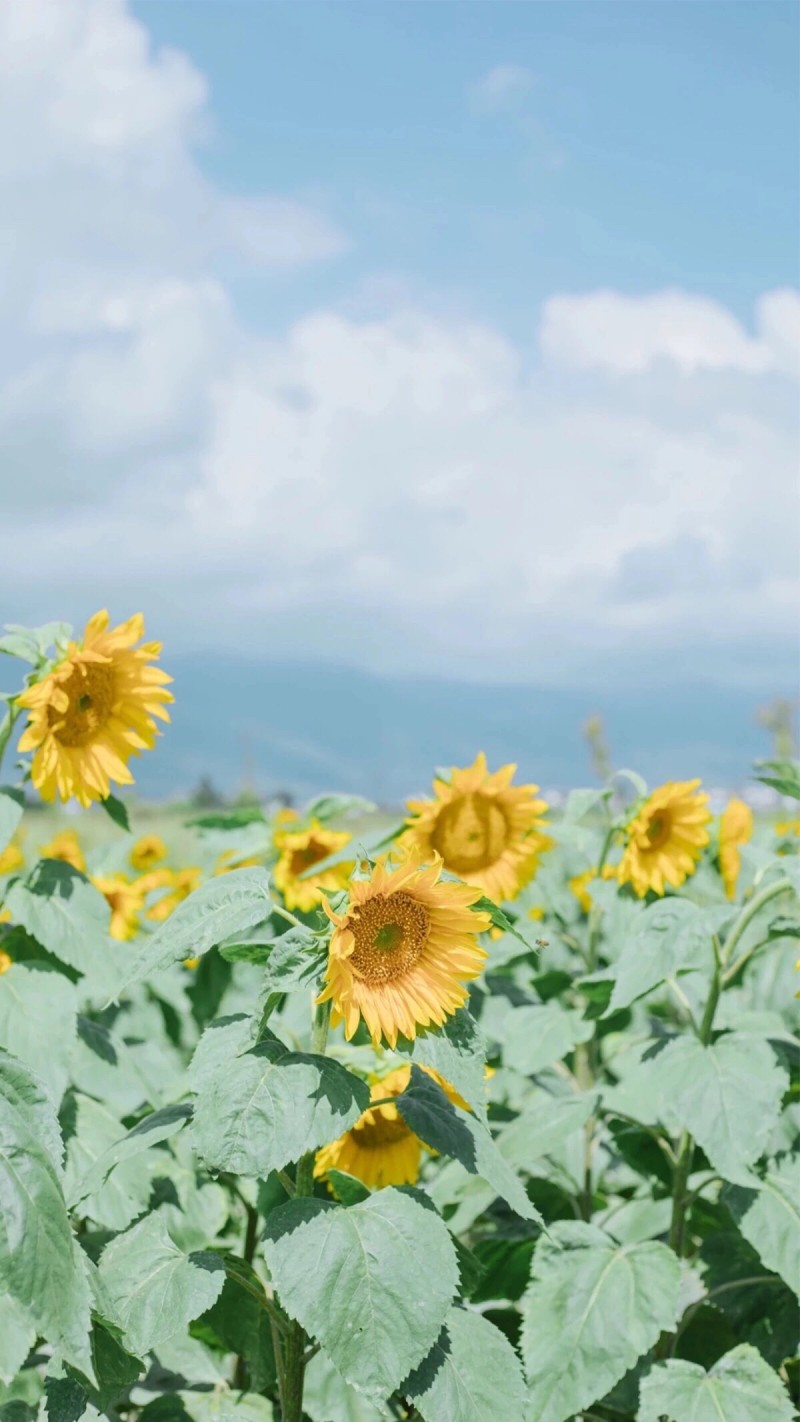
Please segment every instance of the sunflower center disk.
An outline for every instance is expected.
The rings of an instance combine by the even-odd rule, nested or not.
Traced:
[[[404,1139],[412,1133],[403,1119],[398,1116],[390,1119],[378,1112],[369,1112],[369,1119],[359,1123],[351,1130],[359,1146],[369,1149],[380,1149]]]
[[[446,867],[458,874],[474,872],[494,864],[503,854],[509,838],[509,827],[504,811],[495,798],[477,791],[464,794],[443,807],[438,816],[432,836],[433,847],[441,856]]]
[[[290,864],[290,871],[294,876],[298,876],[313,866],[328,857],[332,851],[328,848],[312,840],[308,845],[292,852]]]
[[[372,984],[388,983],[402,977],[422,956],[428,937],[430,921],[426,907],[407,893],[399,892],[383,897],[376,897],[359,906],[352,915],[349,924],[355,939],[355,947],[349,961],[352,969],[363,979]]]
[[[48,711],[49,723],[54,726],[57,739],[64,745],[70,747],[81,747],[91,742],[110,719],[114,703],[115,689],[114,672],[112,666],[97,663],[81,664],[76,666],[62,686],[69,702],[66,712],[62,713],[51,707]]]
[[[656,850],[662,847],[670,835],[670,821],[667,814],[662,813],[654,816],[648,824],[646,832],[649,849]]]

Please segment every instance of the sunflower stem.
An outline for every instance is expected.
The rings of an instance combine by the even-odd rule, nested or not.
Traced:
[[[303,1410],[302,1406],[305,1366],[307,1361],[306,1352],[309,1340],[300,1323],[294,1320],[290,1324],[283,1351],[283,1370],[284,1382],[282,1404],[283,1422],[302,1422]],[[331,1001],[316,1005],[311,1040],[311,1054],[325,1055],[331,1012]],[[295,1198],[312,1197],[314,1188],[314,1171],[315,1151],[309,1151],[301,1158],[297,1165],[295,1179]]]
[[[1,764],[9,741],[11,738],[16,721],[21,713],[20,709],[13,700],[10,700],[6,714],[0,727],[0,764]]]
[[[725,974],[725,981],[729,981],[739,969],[750,953],[743,954],[740,960],[730,967],[734,952],[746,929],[764,905],[779,895],[794,888],[788,877],[773,882],[756,895],[746,906],[734,924],[725,942],[723,954],[723,967],[729,969]]]

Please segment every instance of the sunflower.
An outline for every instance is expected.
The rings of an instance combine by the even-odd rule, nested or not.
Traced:
[[[662,896],[667,885],[678,888],[695,870],[703,848],[710,841],[706,827],[711,819],[707,795],[697,793],[700,780],[669,782],[655,790],[639,809],[627,826],[625,848],[616,872],[619,884],[630,883],[638,896],[642,897],[651,889]]]
[[[154,717],[170,721],[164,704],[174,699],[165,686],[172,678],[152,664],[162,650],[159,642],[135,646],[145,632],[141,613],[109,631],[109,613],[100,610],[87,623],[82,644],[71,641],[62,660],[17,698],[18,704],[29,711],[28,725],[19,742],[19,751],[34,751],[31,780],[45,801],[77,799],[84,807],[109,796],[112,781],[122,785],[134,783],[127,764],[131,756],[153,747],[157,731]]]
[[[162,887],[167,890],[147,911],[148,919],[158,922],[164,922],[172,913],[200,884],[202,873],[199,867],[191,866],[176,871],[168,869],[155,870],[139,879],[138,884],[145,894]]]
[[[732,798],[720,817],[719,838],[719,864],[726,895],[731,900],[735,898],[736,885],[741,865],[740,848],[751,839],[753,831],[753,814],[751,808],[740,799]]]
[[[490,916],[469,907],[481,896],[477,888],[440,880],[442,861],[424,868],[411,856],[396,869],[379,862],[367,879],[352,882],[347,910],[340,915],[324,906],[335,927],[331,938],[325,988],[318,1001],[332,1000],[332,1024],[344,1021],[346,1038],[352,1038],[362,1017],[376,1045],[383,1035],[393,1048],[400,1033],[413,1040],[419,1027],[441,1024],[468,999],[465,983],[478,977],[488,956],[475,937],[490,926]]]
[[[1,949],[0,950],[0,976],[9,970],[13,965],[13,961],[7,952]]]
[[[595,868],[590,868],[569,879],[568,883],[571,891],[585,914],[589,914],[592,906],[592,899],[588,887],[595,877],[596,873]]]
[[[242,868],[261,865],[264,858],[256,855],[236,857],[235,851],[229,849],[222,851],[217,858],[213,872],[214,877]]]
[[[286,907],[290,910],[310,911],[322,903],[327,894],[335,893],[347,887],[354,865],[352,861],[338,863],[319,874],[301,878],[315,865],[325,860],[348,844],[352,837],[348,832],[327,830],[315,819],[304,829],[277,829],[273,837],[279,856],[272,875],[274,883],[281,893]]]
[[[40,857],[58,860],[70,864],[77,872],[86,873],[86,862],[78,836],[74,830],[67,830],[58,834],[40,849]]]
[[[0,875],[6,875],[12,873],[24,865],[24,856],[22,851],[17,844],[11,841],[0,853]]]
[[[452,769],[450,780],[434,779],[434,799],[407,802],[412,815],[397,844],[417,851],[425,861],[439,854],[446,870],[498,902],[514,898],[535,874],[541,853],[553,844],[543,831],[547,802],[537,798],[537,785],[511,786],[516,766],[509,764],[490,775],[484,753],[480,753],[471,767]]]
[[[391,1185],[415,1184],[419,1175],[422,1143],[403,1119],[395,1105],[386,1104],[367,1109],[353,1126],[338,1139],[317,1152],[314,1169],[315,1178],[326,1179],[329,1169],[337,1169],[354,1176],[372,1190]],[[371,1087],[371,1100],[379,1100],[400,1095],[409,1083],[410,1066],[402,1066],[384,1078],[374,1080]]]
[[[418,1179],[422,1150],[431,1150],[408,1126],[395,1105],[389,1103],[369,1107],[354,1125],[338,1139],[317,1152],[314,1170],[315,1178],[327,1178],[328,1170],[337,1169],[354,1176],[370,1189],[378,1189],[391,1185],[415,1184]],[[371,1100],[384,1102],[385,1098],[399,1096],[409,1085],[411,1065],[403,1065],[382,1078],[372,1078]],[[439,1084],[450,1101],[465,1110],[471,1110],[470,1106],[441,1075],[432,1068],[422,1066],[422,1070]]]
[[[115,874],[106,876],[91,876],[91,881],[106,899],[111,910],[110,936],[121,941],[131,940],[136,934],[139,926],[139,916],[144,906],[144,892],[141,886],[141,880],[132,882],[124,874]]]
[[[140,837],[131,849],[129,859],[133,868],[139,872],[147,871],[162,863],[167,857],[167,847],[163,839],[159,835],[151,834]]]

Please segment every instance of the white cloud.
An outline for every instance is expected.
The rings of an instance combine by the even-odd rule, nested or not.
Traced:
[[[472,97],[474,105],[479,111],[492,112],[503,110],[530,91],[535,82],[534,75],[525,67],[511,63],[497,64],[486,72],[472,88]]]
[[[793,504],[796,499],[797,395],[790,376],[800,300],[793,292],[768,292],[757,305],[753,336],[717,302],[678,291],[631,297],[614,291],[552,297],[542,312],[536,361],[490,325],[431,314],[394,290],[369,320],[316,308],[270,339],[249,329],[215,260],[220,251],[254,265],[313,259],[340,249],[343,237],[318,209],[279,194],[230,199],[204,180],[192,147],[207,120],[204,81],[182,56],[156,51],[118,0],[0,0],[0,47],[9,76],[0,126],[20,130],[28,168],[1,132],[0,259],[5,337],[0,346],[0,439],[9,488],[0,593],[15,620],[142,605],[159,634],[299,654],[321,652],[389,667],[574,680],[591,657],[619,667],[677,645],[725,654],[736,669],[745,649],[790,635],[797,591]],[[107,98],[117,84],[127,98],[121,115]],[[48,549],[32,575],[31,550]]]

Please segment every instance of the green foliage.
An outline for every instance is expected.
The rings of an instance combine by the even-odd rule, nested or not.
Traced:
[[[435,1342],[459,1282],[455,1251],[445,1226],[434,1211],[409,1194],[388,1187],[349,1209],[317,1200],[294,1200],[274,1211],[268,1221],[264,1252],[282,1304],[324,1348],[344,1379],[366,1393],[386,1397],[427,1354]]]
[[[186,1329],[187,1325],[211,1307],[221,1292],[225,1281],[225,1265],[218,1255],[208,1252],[186,1253],[177,1247],[170,1238],[163,1220],[156,1214],[151,1214],[112,1241],[103,1252],[100,1263],[100,1278],[124,1331],[125,1342],[133,1353],[144,1355],[163,1341]]]
[[[413,1401],[424,1422],[484,1422],[493,1415],[504,1417],[523,1417],[526,1401],[525,1385],[518,1358],[503,1334],[479,1314],[451,1307],[437,1341],[425,1359],[402,1385],[401,1391]]]
[[[780,1381],[753,1348],[742,1344],[723,1357],[707,1373],[700,1365],[676,1359],[658,1365],[642,1383],[639,1422],[712,1422],[792,1422],[795,1411]]]

